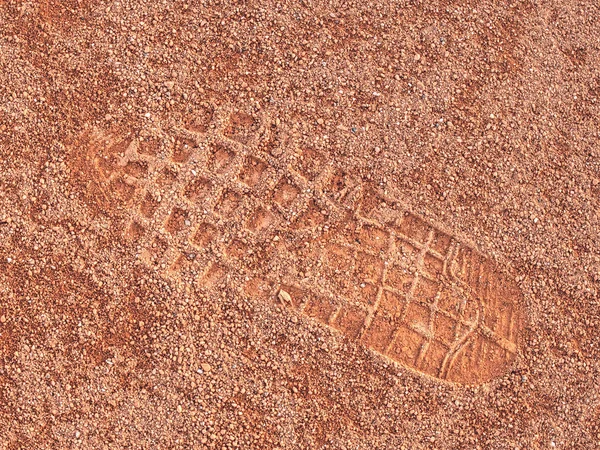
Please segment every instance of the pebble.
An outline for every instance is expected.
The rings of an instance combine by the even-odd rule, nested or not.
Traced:
[[[212,370],[212,366],[210,364],[206,363],[202,363],[201,366],[203,372],[207,373],[211,371]]]
[[[280,301],[287,304],[291,304],[292,300],[291,295],[285,291],[284,290],[280,290],[278,294],[278,297]]]

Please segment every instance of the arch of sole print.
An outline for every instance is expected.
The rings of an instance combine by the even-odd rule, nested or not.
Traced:
[[[462,384],[475,384],[488,381],[506,372],[516,356],[521,320],[521,295],[516,285],[487,258],[442,229],[411,213],[401,202],[384,196],[374,185],[355,178],[327,161],[314,149],[300,149],[254,115],[208,106],[179,129],[156,132],[154,136],[115,137],[97,130],[87,132],[75,150],[89,165],[94,196],[126,209],[129,219],[124,236],[134,241],[145,264],[182,283],[195,283],[199,289],[218,289],[230,273],[242,274],[239,288],[247,295],[276,299],[303,314],[333,328],[403,366],[434,378]]]

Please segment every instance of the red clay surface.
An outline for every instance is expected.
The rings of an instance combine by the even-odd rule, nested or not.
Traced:
[[[347,449],[600,448],[599,227],[600,196],[599,97],[600,10],[593,2],[234,2],[92,3],[68,1],[0,3],[0,448],[168,448]]]

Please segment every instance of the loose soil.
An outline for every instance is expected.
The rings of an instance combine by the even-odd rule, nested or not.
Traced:
[[[0,449],[63,448],[451,449],[600,448],[599,220],[600,202],[600,8],[593,2],[558,1],[388,2],[98,2],[53,0],[45,2],[0,1]]]

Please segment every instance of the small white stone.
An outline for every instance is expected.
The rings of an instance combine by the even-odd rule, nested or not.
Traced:
[[[283,290],[280,290],[278,294],[278,297],[280,301],[287,304],[291,304],[292,303],[292,299],[290,295],[290,294]]]

